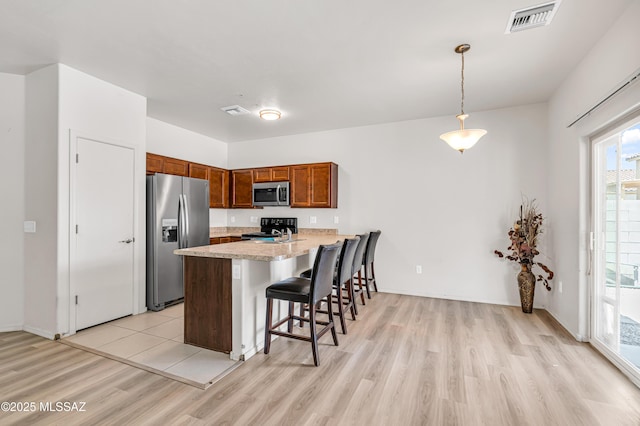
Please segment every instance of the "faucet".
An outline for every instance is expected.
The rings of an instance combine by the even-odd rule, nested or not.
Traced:
[[[271,233],[274,235],[279,236],[281,241],[292,241],[292,233],[290,229],[286,227],[286,240],[285,237],[285,231],[281,231],[276,229],[272,229]]]

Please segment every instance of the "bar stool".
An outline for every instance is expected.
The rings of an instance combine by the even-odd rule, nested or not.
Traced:
[[[276,335],[311,342],[314,361],[315,366],[319,365],[318,345],[317,340],[330,330],[333,338],[334,344],[338,347],[338,342],[333,319],[332,299],[333,281],[336,262],[343,243],[339,242],[331,245],[321,245],[318,250],[312,271],[311,279],[292,277],[270,285],[266,290],[267,305],[266,312],[265,338],[264,353],[269,354],[272,335]],[[273,299],[290,301],[288,316],[272,325]],[[310,336],[306,336],[292,333],[294,319],[310,322]],[[316,304],[325,298],[328,300],[328,321],[317,321],[316,316]],[[294,315],[293,308],[294,303],[309,304],[309,318]],[[287,321],[287,333],[276,329]],[[316,331],[316,324],[325,325],[320,331]]]
[[[360,270],[363,264],[365,251],[368,243],[369,237],[369,233],[357,235],[360,239],[358,246],[355,253],[353,261],[352,274],[352,287],[353,293],[354,307],[356,315],[358,314],[357,310],[357,306],[355,304],[355,300],[358,294],[360,295],[362,304],[365,305],[365,301],[362,283],[361,279],[358,280],[358,289],[355,288],[355,275],[360,273]]]
[[[360,239],[357,235],[354,239],[345,239],[339,257],[333,282],[333,288],[336,293],[336,301],[338,309],[335,315],[339,316],[342,332],[343,334],[347,334],[347,328],[345,318],[345,313],[350,310],[353,321],[356,319],[356,313],[354,300],[353,283],[353,266],[355,253],[359,244]],[[313,275],[311,269],[301,273],[300,277],[305,278],[309,278]],[[309,308],[302,304],[301,311],[301,316],[304,316],[304,311]],[[326,313],[328,312],[317,308],[315,313]],[[346,292],[346,301],[343,297],[344,292]]]
[[[371,299],[370,288],[370,283],[374,285],[374,290],[378,292],[377,284],[375,276],[374,263],[375,251],[378,240],[381,234],[380,230],[370,232],[362,264],[362,269],[364,269],[364,276],[365,286],[367,294],[367,298]],[[361,270],[358,270],[358,283],[361,288],[362,279]]]

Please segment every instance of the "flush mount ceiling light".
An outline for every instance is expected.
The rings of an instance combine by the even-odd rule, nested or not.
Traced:
[[[281,115],[281,112],[277,110],[271,109],[264,109],[266,110],[261,110],[259,113],[260,118],[271,121],[271,120],[275,120],[280,119]]]
[[[464,129],[464,121],[469,115],[464,113],[464,53],[470,49],[470,44],[462,44],[454,48],[455,52],[460,54],[462,59],[461,76],[461,113],[455,117],[460,121],[460,129],[442,134],[440,138],[449,144],[452,148],[461,152],[461,153],[475,145],[478,140],[488,132],[482,129]]]

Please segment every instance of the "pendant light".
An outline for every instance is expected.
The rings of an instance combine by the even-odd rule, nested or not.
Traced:
[[[454,48],[455,52],[460,54],[462,59],[461,76],[461,113],[455,117],[460,121],[460,129],[442,134],[440,138],[449,144],[448,145],[462,153],[467,149],[475,145],[478,140],[488,132],[482,129],[464,129],[464,121],[469,115],[464,113],[464,53],[471,49],[469,44],[461,44]]]

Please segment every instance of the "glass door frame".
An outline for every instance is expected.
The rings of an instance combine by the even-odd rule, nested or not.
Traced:
[[[640,384],[640,369],[620,355],[619,347],[620,343],[620,237],[620,191],[622,190],[620,181],[621,143],[620,139],[622,131],[634,126],[640,119],[640,115],[634,115],[603,132],[589,138],[590,146],[589,152],[591,161],[591,189],[590,216],[591,226],[590,241],[589,278],[590,310],[589,321],[590,343],[633,381]],[[617,149],[616,171],[616,218],[615,236],[616,256],[615,278],[616,284],[614,298],[603,295],[600,287],[606,285],[598,282],[603,276],[606,281],[606,254],[606,225],[603,219],[606,212],[606,176],[604,176],[604,189],[603,184],[602,173],[606,173],[606,156],[601,151],[599,145],[618,134],[615,145]],[[614,322],[612,333],[616,340],[613,348],[603,339],[599,329],[604,326],[601,321],[602,317],[601,302],[611,304],[614,308],[613,316]]]

